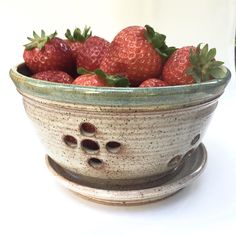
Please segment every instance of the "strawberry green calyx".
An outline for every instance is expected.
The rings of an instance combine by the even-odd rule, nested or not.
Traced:
[[[97,69],[93,72],[87,70],[83,68],[78,68],[77,71],[78,74],[94,74],[105,80],[105,83],[106,81],[107,85],[117,87],[128,87],[130,85],[129,80],[125,77],[118,75],[109,75],[105,73],[105,72],[100,69]]]
[[[75,41],[76,43],[76,41],[83,42],[87,40],[92,34],[91,28],[86,26],[85,25],[83,32],[78,28],[75,29],[73,33],[73,36],[70,30],[68,28],[65,34],[66,38],[71,41]]]
[[[168,47],[165,42],[166,36],[157,32],[155,32],[153,28],[148,25],[145,25],[146,30],[145,31],[144,33],[146,38],[148,41],[161,56],[165,58],[167,58],[177,49],[174,47]]]
[[[84,69],[86,68],[80,67],[78,69],[77,67],[77,72],[79,75],[90,74],[94,74],[94,72]]]
[[[57,34],[56,30],[53,34],[52,34],[48,36],[47,36],[43,30],[41,30],[41,36],[39,36],[34,30],[33,33],[33,38],[27,37],[28,40],[31,41],[31,42],[25,45],[24,45],[26,50],[32,50],[34,48],[39,48],[41,50],[43,47],[44,49],[45,44],[54,38]]]
[[[225,77],[227,73],[227,69],[223,66],[224,62],[215,60],[216,53],[216,49],[214,48],[213,48],[209,50],[208,48],[208,44],[205,44],[201,49],[201,44],[199,44],[195,50],[190,49],[190,60],[191,66],[187,69],[187,74],[192,76],[197,83],[203,82],[213,78],[218,79],[224,78]]]
[[[125,77],[118,75],[109,75],[107,74],[103,71],[99,69],[97,69],[93,72],[100,77],[105,79],[108,85],[118,87],[126,87],[130,85],[129,80]]]

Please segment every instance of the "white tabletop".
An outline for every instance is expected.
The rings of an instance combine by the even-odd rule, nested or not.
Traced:
[[[41,235],[79,235],[83,236],[90,235],[146,235],[150,236],[155,235],[236,235],[236,118],[236,81],[233,62],[233,49],[231,45],[232,52],[226,60],[233,74],[231,81],[225,92],[219,100],[218,106],[203,141],[208,151],[208,164],[202,175],[191,185],[170,198],[154,203],[146,205],[129,207],[105,206],[82,199],[78,196],[62,187],[57,183],[48,171],[45,164],[45,152],[39,141],[32,124],[26,115],[23,106],[21,97],[17,92],[8,75],[9,69],[15,64],[22,61],[22,53],[23,49],[21,45],[25,43],[26,35],[33,26],[33,23],[40,24],[34,18],[34,12],[27,12],[20,18],[19,10],[23,11],[25,3],[30,1],[17,1],[21,8],[10,10],[14,4],[10,1],[9,6],[4,6],[0,15],[1,28],[9,35],[10,39],[3,38],[5,33],[1,33],[0,105],[1,109],[0,116],[0,146],[1,150],[0,165],[0,235],[4,236],[13,235]],[[27,16],[30,22],[25,28],[19,23],[26,22]],[[15,38],[12,31],[14,27],[17,34]],[[31,1],[31,4],[36,5],[41,3],[35,3]],[[42,24],[46,25],[44,19]],[[41,27],[39,24],[34,27]]]

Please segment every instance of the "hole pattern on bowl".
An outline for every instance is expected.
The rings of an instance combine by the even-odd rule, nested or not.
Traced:
[[[97,158],[93,158],[95,157],[88,159],[88,162],[89,166],[93,167],[95,169],[99,169],[103,167],[104,165],[103,161]]]
[[[96,131],[96,129],[95,125],[92,124],[88,122],[85,122],[81,124],[80,127],[80,133],[85,136],[91,137],[95,135]]]
[[[193,139],[191,142],[191,145],[195,145],[199,140],[200,138],[200,134],[197,134]]]
[[[77,139],[74,137],[70,135],[64,135],[62,139],[63,139],[63,141],[68,147],[75,148],[77,147]]]
[[[99,152],[100,148],[98,143],[97,142],[90,139],[85,139],[81,141],[81,147],[83,151],[89,154],[97,154]]]
[[[108,152],[113,153],[118,153],[119,152],[121,148],[121,144],[118,142],[114,141],[110,141],[106,144],[106,148]]]
[[[82,139],[81,143],[80,144],[81,149],[87,154],[97,155],[99,153],[100,149],[100,145],[98,141],[87,138],[88,139]],[[96,126],[89,122],[82,122],[79,127],[81,136],[85,136],[89,137],[95,135],[97,130]],[[189,158],[195,150],[196,149],[192,148],[184,155],[179,154],[179,155],[174,156],[166,165],[170,168],[174,168],[178,166],[185,158]],[[108,141],[105,145],[105,150],[110,153],[114,154],[118,154],[122,148],[122,144],[120,142],[114,141]],[[93,157],[88,159],[87,160],[87,164],[88,162],[89,166],[95,169],[99,169],[104,165],[104,161],[98,158]],[[70,135],[65,135],[64,137],[64,141],[68,146],[73,147],[77,147],[77,139]],[[192,145],[196,144],[199,140],[200,138],[200,134],[198,134],[192,139],[191,144]]]

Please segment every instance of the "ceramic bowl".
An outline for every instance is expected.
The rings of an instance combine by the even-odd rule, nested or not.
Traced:
[[[139,185],[145,185],[165,176],[170,176],[179,169],[187,156],[191,155],[201,142],[216,107],[218,101],[230,79],[230,71],[225,78],[198,84],[152,88],[131,88],[85,87],[47,82],[31,78],[29,72],[24,64],[21,64],[10,70],[10,75],[18,91],[22,94],[25,110],[35,126],[48,155],[53,160],[71,173],[80,176],[80,180],[87,184],[109,189],[117,187],[121,189],[128,186],[134,189]]]

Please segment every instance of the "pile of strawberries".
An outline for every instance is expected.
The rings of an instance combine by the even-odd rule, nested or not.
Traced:
[[[169,47],[165,44],[166,36],[162,34],[155,32],[152,27],[146,25],[145,27],[137,26],[130,26],[120,31],[115,37],[111,43],[101,37],[93,36],[90,27],[85,27],[83,32],[78,28],[74,29],[73,35],[69,29],[65,32],[66,39],[56,38],[56,32],[48,36],[42,30],[40,36],[33,31],[33,38],[28,38],[31,42],[26,44],[23,56],[26,65],[32,73],[33,78],[47,81],[85,86],[136,87],[154,87],[180,85],[204,82],[210,79],[219,78],[224,78],[227,69],[223,66],[223,62],[215,60],[216,51],[215,47],[209,50],[207,44],[202,47],[200,43],[197,47],[191,46],[186,46],[181,48]]]

